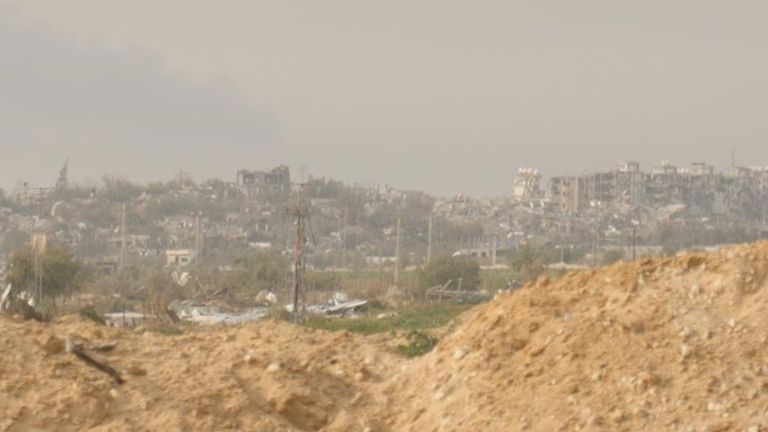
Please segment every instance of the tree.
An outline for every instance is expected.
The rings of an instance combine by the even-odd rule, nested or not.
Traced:
[[[33,250],[29,247],[13,253],[9,262],[9,269],[5,282],[11,284],[15,296],[25,293],[27,297],[35,298],[38,305],[43,304],[55,305],[57,299],[70,294],[78,290],[80,286],[81,263],[73,258],[68,250],[58,247],[49,247],[36,258]],[[42,291],[42,299],[38,290],[37,277],[41,273]],[[34,269],[37,262],[38,270]]]
[[[183,287],[173,281],[171,274],[165,269],[155,269],[146,276],[144,282],[148,290],[147,295],[148,300],[154,304],[161,305],[164,309],[170,302],[184,297],[184,291]]]
[[[462,290],[474,291],[480,286],[480,268],[477,260],[467,257],[456,257],[445,255],[434,257],[429,264],[419,271],[419,288],[426,289],[434,286],[443,285],[449,281],[453,281],[453,288],[457,288],[459,279],[461,279],[461,286]]]
[[[104,185],[104,189],[102,195],[104,200],[111,203],[123,203],[128,202],[136,198],[141,194],[143,187],[132,183],[130,181],[114,176],[105,176],[101,179]]]
[[[240,257],[234,261],[235,270],[228,272],[224,275],[223,286],[235,294],[251,298],[262,290],[277,291],[283,284],[285,275],[288,274],[289,264],[285,257],[274,251],[252,251]]]
[[[515,253],[511,256],[510,263],[511,267],[516,271],[520,272],[534,263],[539,257],[537,252],[533,246],[529,244],[524,244],[519,247]]]
[[[56,182],[56,189],[66,189],[68,186],[68,158],[64,164],[59,173],[58,178]]]
[[[535,247],[529,244],[525,244],[520,246],[516,252],[510,257],[510,266],[524,278],[524,280],[529,281],[535,279],[542,273],[544,268],[545,258],[542,253],[538,251]]]

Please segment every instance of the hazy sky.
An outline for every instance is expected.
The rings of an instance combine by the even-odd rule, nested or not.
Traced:
[[[768,25],[768,2],[731,0],[553,1],[350,0],[208,1],[0,0],[0,185],[10,187],[24,179],[39,185],[52,184],[64,159],[69,156],[73,181],[96,180],[109,171],[139,181],[170,178],[183,169],[199,180],[210,177],[233,178],[238,168],[264,169],[280,163],[307,167],[310,174],[449,194],[465,192],[487,195],[510,193],[516,167],[537,167],[547,175],[606,169],[621,160],[639,160],[647,169],[666,158],[681,165],[700,160],[727,167],[733,147],[741,164],[768,165]]]

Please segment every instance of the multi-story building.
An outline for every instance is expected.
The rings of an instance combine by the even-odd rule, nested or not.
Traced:
[[[550,180],[549,198],[551,205],[560,212],[574,214],[590,209],[618,206],[658,208],[675,205],[685,205],[691,212],[715,218],[729,218],[733,220],[752,221],[764,221],[766,212],[764,203],[768,197],[768,169],[752,168],[738,168],[730,173],[718,173],[713,166],[697,162],[686,168],[679,168],[666,162],[649,173],[642,172],[637,162],[631,162],[611,171],[574,176],[555,177]]]
[[[240,170],[237,174],[237,183],[243,193],[252,198],[271,198],[280,195],[288,194],[291,189],[290,171],[288,167],[281,165],[269,171],[260,171]]]

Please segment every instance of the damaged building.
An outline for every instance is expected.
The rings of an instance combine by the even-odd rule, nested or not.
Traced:
[[[290,169],[286,166],[282,165],[267,171],[253,171],[244,169],[237,172],[237,184],[243,193],[250,198],[272,198],[282,195],[286,195],[290,192],[291,188]]]
[[[541,198],[541,189],[540,185],[541,181],[541,175],[538,170],[530,168],[519,168],[515,177],[513,189],[513,198],[516,203],[527,203]]]
[[[553,177],[550,182],[549,197],[551,206],[563,213],[578,214],[591,209],[630,208],[638,207],[659,208],[675,205],[684,205],[693,212],[713,218],[728,218],[732,220],[762,223],[765,218],[765,201],[768,197],[768,170],[758,167],[737,167],[728,172],[717,172],[713,166],[702,163],[694,163],[690,167],[680,168],[667,162],[650,172],[642,172],[638,162],[629,162],[611,171],[592,173],[579,176]]]

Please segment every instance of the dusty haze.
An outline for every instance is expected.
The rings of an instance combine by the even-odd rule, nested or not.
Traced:
[[[237,168],[267,168],[279,163],[308,167],[309,173],[362,182],[384,183],[443,194],[465,192],[488,195],[509,193],[517,166],[535,166],[550,175],[606,168],[621,160],[640,160],[646,168],[666,158],[683,165],[697,160],[727,167],[732,147],[743,164],[768,164],[766,109],[768,99],[766,50],[768,3],[760,1],[645,1],[641,2],[557,1],[244,1],[0,1],[0,186],[8,188],[25,179],[37,185],[52,184],[65,157],[71,158],[71,177],[77,181],[96,180],[109,171],[139,181],[169,178],[182,169],[201,179],[210,177],[233,178]]]

